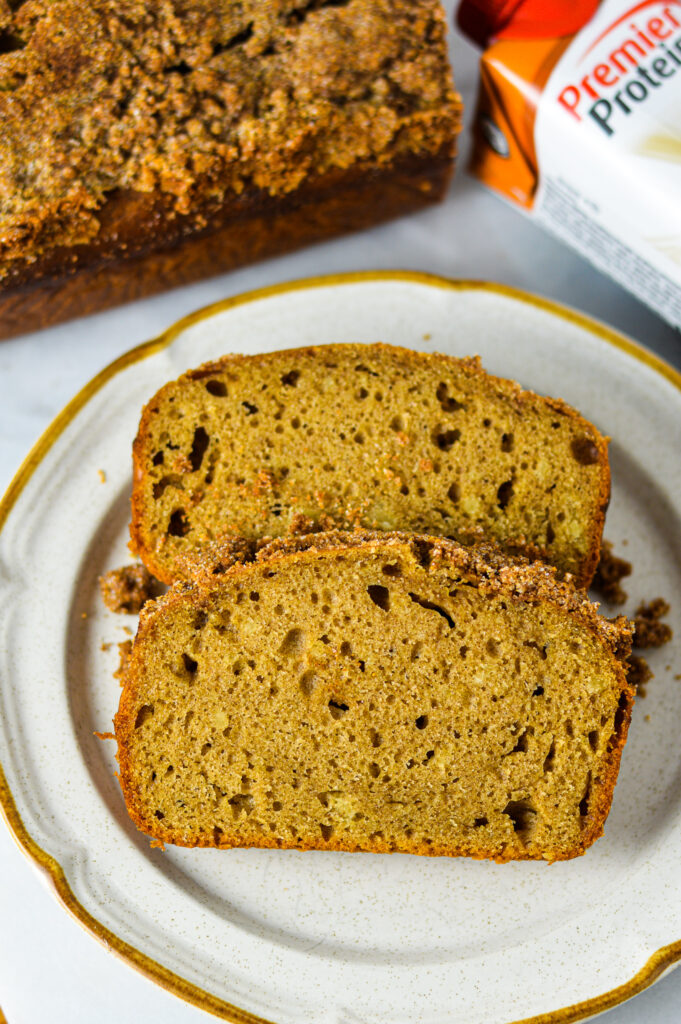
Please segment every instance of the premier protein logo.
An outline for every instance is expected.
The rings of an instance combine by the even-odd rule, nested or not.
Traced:
[[[681,1],[663,5],[657,0],[649,0],[634,6],[622,15],[591,44],[580,60],[581,65],[597,47],[602,57],[578,83],[565,85],[556,100],[572,117],[581,122],[587,116],[608,136],[615,134],[619,122],[633,113],[637,107],[681,70]],[[658,8],[655,16],[649,16],[651,7]],[[643,18],[644,8],[649,9]],[[609,39],[612,48],[606,45]]]

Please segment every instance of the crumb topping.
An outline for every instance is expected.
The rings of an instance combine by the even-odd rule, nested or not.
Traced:
[[[305,177],[369,159],[383,164],[400,154],[433,154],[450,143],[460,120],[460,103],[452,87],[446,51],[444,17],[436,0],[124,0],[27,0],[20,4],[0,0],[0,274],[16,259],[34,260],[50,246],[88,243],[100,230],[97,212],[114,189],[172,195],[177,213],[189,212],[197,197],[216,201],[253,187],[277,195],[294,190]]]
[[[602,543],[600,559],[591,586],[597,592],[609,603],[617,605],[623,604],[627,599],[627,594],[620,585],[622,579],[630,575],[632,571],[631,563],[613,554],[613,544],[605,539]]]
[[[385,551],[391,547],[410,551],[415,561],[428,570],[444,565],[474,583],[481,592],[491,594],[505,593],[514,598],[533,603],[546,601],[575,615],[605,642],[620,661],[625,662],[631,650],[632,625],[623,615],[611,620],[602,617],[583,591],[575,589],[569,581],[560,581],[555,568],[519,555],[511,556],[492,543],[484,542],[468,547],[449,539],[395,532],[381,532],[357,529],[352,532],[333,530],[306,535],[267,538],[255,543],[236,538],[227,538],[201,550],[194,559],[185,561],[182,566],[190,581],[174,584],[164,601],[194,588],[205,591],[213,589],[225,573],[232,575],[249,570],[248,562],[270,563],[283,557],[326,552],[343,556],[344,552],[356,548],[370,549],[373,545]],[[157,602],[149,608],[155,610],[161,605]]]
[[[133,641],[130,639],[118,643],[119,655],[119,665],[113,674],[114,678],[118,680],[122,687],[125,683],[133,645]]]
[[[148,570],[142,564],[134,564],[115,569],[100,577],[99,581],[102,598],[106,607],[111,611],[117,613],[137,614],[148,600],[158,593],[157,582]]]
[[[636,690],[637,697],[645,697],[647,694],[646,684],[655,677],[645,658],[633,654],[629,656],[627,663],[627,678],[629,682]]]
[[[663,598],[659,597],[648,603],[642,602],[636,611],[634,618],[634,646],[638,648],[653,648],[662,646],[671,640],[673,635],[671,627],[666,623],[659,621],[669,613],[671,607]]]

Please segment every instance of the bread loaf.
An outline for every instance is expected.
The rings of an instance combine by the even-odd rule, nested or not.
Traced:
[[[159,841],[187,846],[266,847],[412,853],[553,861],[579,855],[603,832],[630,717],[632,694],[622,663],[630,647],[631,629],[623,618],[612,623],[598,616],[594,606],[544,565],[510,561],[493,548],[466,549],[446,539],[356,532],[273,542],[256,559],[223,570],[199,563],[194,583],[179,585],[143,610],[115,722],[121,784],[129,813],[140,829]]]
[[[450,79],[443,9],[433,0],[180,0],[35,0],[0,5],[0,305],[0,336],[40,326],[227,269],[345,231],[364,227],[442,198],[450,177],[462,106]]]
[[[390,530],[398,529],[469,539],[480,533],[510,547],[529,543],[544,552],[546,558],[586,587],[596,567],[609,488],[607,444],[596,428],[563,403],[522,390],[516,383],[487,375],[476,360],[461,360],[382,345],[331,345],[247,357],[231,356],[188,373],[161,389],[145,408],[135,444],[131,534],[133,545],[150,571],[168,584],[182,574],[176,556],[193,553],[225,534],[255,539],[286,534],[299,523]]]

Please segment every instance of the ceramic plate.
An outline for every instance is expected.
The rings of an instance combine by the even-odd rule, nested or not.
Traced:
[[[503,1024],[540,1017],[543,1023],[586,1018],[637,992],[681,957],[681,763],[678,734],[681,717],[681,637],[650,656],[656,677],[637,706],[605,835],[583,858],[554,865],[318,852],[156,849],[129,822],[115,776],[114,744],[94,737],[109,728],[119,698],[116,645],[136,621],[105,612],[98,597],[97,575],[126,561],[131,469],[130,449],[142,404],[166,381],[202,362],[228,352],[252,353],[324,342],[386,342],[460,356],[479,352],[487,369],[574,404],[612,438],[613,493],[605,534],[634,565],[628,611],[642,598],[666,597],[676,618],[681,604],[681,377],[643,350],[590,321],[503,287],[451,282],[415,274],[379,273],[307,281],[233,298],[182,321],[163,336],[121,358],[91,382],[48,430],[14,481],[0,508],[0,759],[5,774],[1,797],[8,823],[26,852],[49,874],[62,900],[83,924],[127,960],[179,995],[231,1021],[391,1024]]]

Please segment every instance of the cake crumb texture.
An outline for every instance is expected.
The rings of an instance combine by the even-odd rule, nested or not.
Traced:
[[[584,595],[558,580],[552,567],[508,559],[488,544],[469,550],[445,539],[356,531],[283,539],[259,551],[254,562],[236,562],[210,584],[179,584],[143,610],[115,723],[121,784],[132,820],[156,841],[187,846],[300,848],[555,860],[580,855],[601,833],[610,804],[634,694],[624,672],[632,631],[625,619],[604,620]]]
[[[606,441],[594,426],[562,402],[522,390],[517,383],[486,374],[478,361],[387,346],[346,344],[285,351],[250,357],[230,356],[190,372],[161,389],[144,410],[135,444],[131,536],[134,550],[156,577],[168,583],[187,574],[179,556],[195,557],[201,548],[228,536],[255,541],[319,527],[401,529],[474,541],[486,536],[509,549],[540,555],[587,586],[598,560],[610,480]]]

